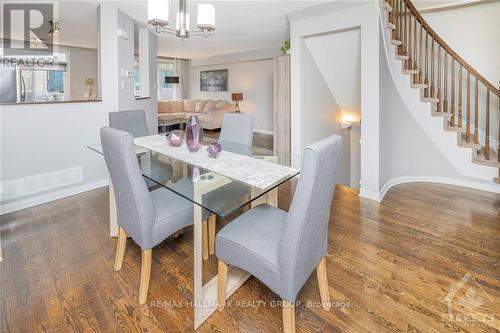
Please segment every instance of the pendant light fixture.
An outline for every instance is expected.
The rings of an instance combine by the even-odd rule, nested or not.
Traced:
[[[197,13],[197,28],[200,30],[190,30],[190,15],[187,11],[187,0],[179,0],[179,10],[176,14],[176,22],[175,29],[169,26],[169,4],[167,0],[148,0],[148,22],[155,32],[162,33],[162,32],[175,35],[179,38],[184,39],[194,36],[210,36],[215,30],[215,7],[211,4],[198,4]]]

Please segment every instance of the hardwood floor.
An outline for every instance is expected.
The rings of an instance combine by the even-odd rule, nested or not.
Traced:
[[[326,265],[332,309],[328,312],[322,309],[316,276],[314,272],[299,295],[296,310],[297,332],[498,332],[500,315],[500,195],[449,186],[422,183],[401,185],[391,190],[381,204],[359,198],[354,190],[339,185],[334,198],[329,229],[329,245]],[[108,217],[107,189],[100,189],[3,216],[1,226],[4,261],[0,265],[0,285],[1,291],[0,318],[1,332],[161,332],[191,332],[193,323],[193,312],[188,303],[192,298],[192,229],[188,228],[183,237],[169,239],[154,248],[149,297],[145,305],[139,305],[138,298],[141,263],[141,250],[129,240],[122,269],[118,273],[113,270],[116,240],[108,237]],[[217,311],[200,327],[199,332],[278,332],[282,330],[282,308],[272,304],[280,299],[254,278],[250,278],[230,299],[234,302],[253,301],[265,306],[250,307],[250,303],[225,308],[222,312]],[[445,297],[461,279],[464,285],[452,301],[453,314],[463,314],[471,308],[473,316],[494,315],[494,321],[465,323],[447,320],[448,307]],[[279,208],[288,209],[294,185],[289,183],[281,187],[279,193]],[[345,302],[348,306],[341,307],[338,302]],[[307,306],[308,301],[314,302],[314,306]]]

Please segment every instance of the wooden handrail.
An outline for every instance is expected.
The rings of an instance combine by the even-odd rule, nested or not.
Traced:
[[[418,11],[414,6],[410,0],[403,0],[406,5],[409,9],[411,13],[419,22],[436,42],[440,44],[443,49],[448,53],[460,64],[465,68],[473,75],[483,84],[491,91],[497,96],[500,97],[500,90],[492,84],[477,71],[471,66],[461,57],[446,43],[442,40],[423,18]]]

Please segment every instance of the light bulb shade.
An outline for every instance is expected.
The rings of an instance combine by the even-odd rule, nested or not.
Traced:
[[[168,0],[148,0],[148,24],[154,25],[165,26],[169,24],[169,4]]]
[[[190,15],[186,13],[178,12],[177,11],[176,20],[176,30],[189,30],[190,20]]]
[[[235,101],[242,101],[243,99],[243,93],[239,92],[236,92],[232,93],[232,100]]]
[[[197,21],[197,27],[202,30],[209,30],[211,31],[215,29],[215,7],[211,4],[198,4]]]

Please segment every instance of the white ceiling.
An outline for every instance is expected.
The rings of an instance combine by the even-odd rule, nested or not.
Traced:
[[[188,11],[191,15],[191,26],[194,27],[196,20],[196,10],[198,2],[211,3],[216,7],[216,30],[212,37],[193,37],[183,41],[171,35],[160,34],[158,41],[158,55],[182,58],[197,58],[223,54],[227,54],[276,46],[279,47],[288,34],[287,13],[326,2],[326,1],[299,0],[291,1],[243,1],[235,0],[231,1],[209,0],[202,1],[188,0]],[[97,48],[97,12],[98,2],[90,1],[60,1],[58,9],[62,32],[59,37],[60,44],[93,48]],[[143,23],[147,22],[147,1],[119,1],[114,3],[121,10],[139,22]],[[178,1],[170,1],[170,10],[171,24],[175,25],[174,17],[178,7]]]

